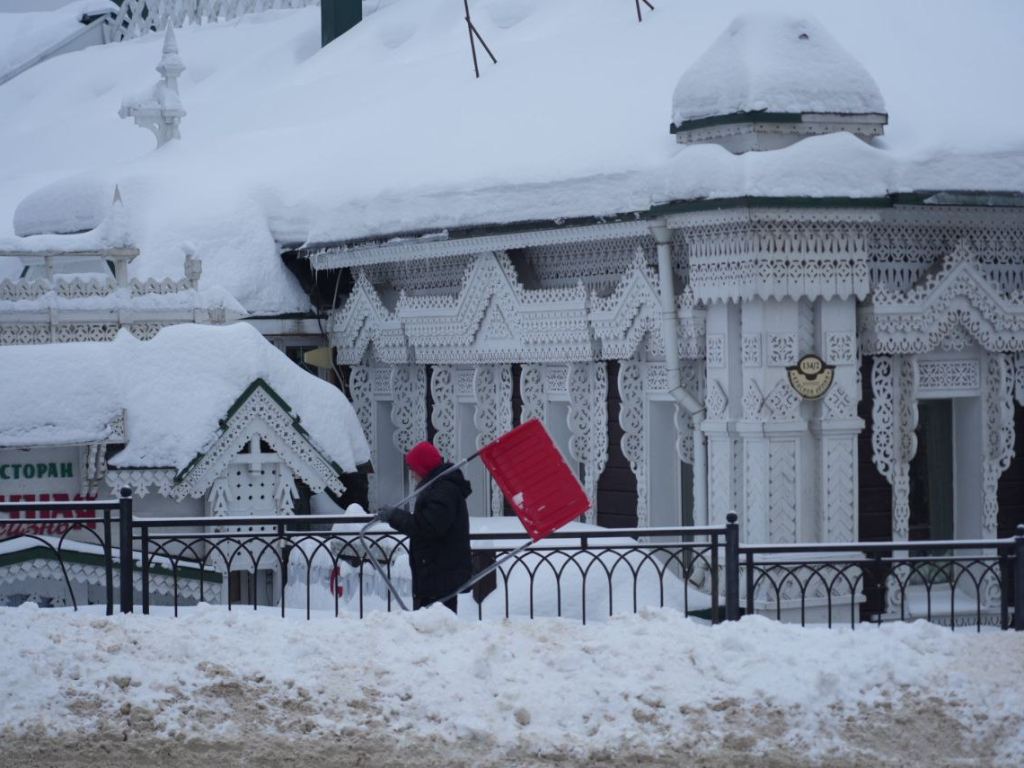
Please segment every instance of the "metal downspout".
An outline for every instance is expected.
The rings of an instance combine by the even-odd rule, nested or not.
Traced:
[[[669,393],[682,407],[692,420],[694,436],[693,490],[694,496],[694,522],[698,525],[706,525],[708,521],[707,490],[707,462],[706,447],[701,429],[706,407],[681,385],[680,364],[678,349],[678,315],[676,310],[671,253],[671,232],[663,220],[651,223],[650,230],[657,244],[659,287],[662,323]]]

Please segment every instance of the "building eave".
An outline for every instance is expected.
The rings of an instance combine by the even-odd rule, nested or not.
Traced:
[[[504,250],[649,235],[650,220],[670,215],[732,209],[800,209],[808,211],[828,209],[881,210],[903,205],[975,207],[984,208],[1024,208],[1024,192],[1012,191],[921,190],[870,197],[779,197],[747,196],[674,200],[656,204],[647,209],[597,217],[548,221],[538,220],[501,224],[485,224],[459,229],[440,228],[413,232],[398,232],[371,239],[309,243],[293,250],[298,256],[309,259],[314,272],[412,260],[431,259]]]

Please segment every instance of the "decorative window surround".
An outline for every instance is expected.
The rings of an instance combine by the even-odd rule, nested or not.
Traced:
[[[455,369],[456,395],[459,400],[464,400],[472,402],[475,400],[474,384],[475,374],[475,368],[459,368]]]
[[[477,429],[477,448],[481,448],[512,429],[512,379],[510,367],[503,365],[477,366],[474,381],[474,390],[476,397],[476,408],[474,414],[474,422]],[[501,489],[491,480],[487,481],[491,489],[490,498],[490,515],[499,516],[503,514],[504,504]]]
[[[918,392],[920,396],[937,397],[947,393],[956,393],[961,396],[981,393],[981,369],[978,359],[954,360],[918,360]]]
[[[917,451],[916,429],[918,421],[917,395],[917,366],[915,358],[899,356],[876,356],[872,366],[873,418],[872,440],[873,460],[879,472],[892,485],[892,538],[896,541],[906,541],[909,536],[909,493],[910,487],[909,474],[910,464]]]
[[[393,394],[391,413],[391,421],[395,429],[392,438],[395,446],[403,456],[417,444],[427,439],[426,386],[425,367],[416,365],[404,365],[391,367],[391,384],[390,389]]]
[[[415,295],[422,293],[444,292],[460,284],[476,255],[465,254],[460,256],[371,264],[360,269],[374,286],[388,285],[394,290]]]
[[[589,318],[595,337],[601,342],[601,357],[605,359],[629,359],[636,355],[642,341],[647,338],[648,355],[664,359],[664,353],[659,282],[653,268],[649,265],[642,249],[638,248],[629,269],[618,283],[613,293],[606,297],[591,294]],[[676,300],[679,325],[679,357],[683,359],[695,359],[704,356],[706,328],[705,312],[696,307],[692,291],[687,286]]]
[[[567,401],[569,393],[568,386],[569,366],[546,364],[543,366],[544,376],[544,392],[548,400]]]
[[[445,460],[453,462],[457,460],[456,429],[457,401],[455,389],[455,370],[453,366],[435,366],[432,370],[430,384],[433,406],[430,416],[435,432],[434,443]]]
[[[988,357],[986,369],[986,382],[984,403],[985,413],[982,438],[985,452],[983,459],[983,493],[982,530],[984,538],[995,538],[997,534],[998,504],[997,492],[999,479],[1009,466],[1014,454],[1015,433],[1014,410],[1015,371],[1013,358],[1008,355],[993,354]]]
[[[622,277],[629,272],[639,250],[649,264],[655,259],[655,244],[652,236],[648,232],[641,236],[597,241],[575,242],[529,248],[524,251],[524,259],[543,287],[571,287],[582,281],[591,294],[606,296],[614,292]]]
[[[570,364],[567,379],[569,399],[568,424],[571,436],[568,449],[573,458],[584,467],[583,487],[592,502],[596,497],[598,479],[604,470],[608,459],[608,411],[607,407],[608,389],[607,367],[604,362]],[[597,507],[593,505],[587,513],[587,522],[592,524],[596,522]]]
[[[594,356],[586,315],[587,296],[582,284],[566,289],[526,290],[519,282],[512,264],[505,253],[484,253],[477,258],[467,272],[457,296],[401,296],[396,310],[417,361],[441,364],[491,364],[495,363],[591,360]]]
[[[229,464],[238,459],[239,452],[251,441],[261,439],[267,442],[282,463],[286,466],[316,494],[328,489],[340,495],[345,489],[339,478],[342,469],[328,459],[320,448],[314,444],[284,401],[260,378],[238,399],[225,419],[220,434],[213,437],[205,450],[175,477],[175,482],[167,495],[176,500],[201,497],[213,487],[215,481],[221,477]]]
[[[879,213],[836,209],[814,211],[734,209],[669,216],[669,225],[682,231],[690,262],[690,285],[697,300],[703,302],[769,299],[864,298],[869,292],[869,271],[867,225],[878,221]]]
[[[905,293],[881,287],[875,290],[871,302],[858,311],[859,341],[861,354],[922,354],[935,349],[959,351],[974,341],[988,352],[1024,352],[1024,292],[1005,293],[981,271],[975,252],[961,243],[911,290]]]
[[[621,401],[618,418],[623,431],[620,443],[623,454],[629,463],[637,482],[637,527],[648,527],[650,523],[650,515],[648,481],[648,460],[644,435],[644,378],[641,364],[633,360],[626,360],[620,364],[617,383]]]
[[[657,277],[639,250],[629,271],[617,281],[615,291],[607,297],[588,295],[580,282],[569,288],[527,290],[523,288],[508,257],[504,253],[478,255],[467,269],[458,294],[411,296],[403,292],[394,312],[388,312],[368,276],[361,272],[345,305],[334,313],[330,339],[342,364],[359,364],[370,348],[378,361],[397,364],[413,359],[423,363],[450,365],[506,363],[579,362],[597,359],[626,359],[635,355],[643,341],[649,356],[664,357]],[[692,292],[687,288],[676,299],[679,322],[679,352],[681,359],[697,359],[705,355],[705,312],[696,307]]]
[[[360,365],[371,343],[376,358],[384,362],[398,364],[408,362],[407,343],[397,314],[388,311],[364,272],[358,272],[351,294],[341,309],[333,313],[329,338],[331,346],[335,348],[338,364]]]
[[[374,398],[372,381],[374,377],[375,370],[365,366],[352,366],[348,382],[350,399],[366,438],[368,445],[371,465],[378,466],[378,455],[376,442],[377,428],[375,417]],[[379,506],[377,499],[377,473],[369,473],[368,478],[368,499],[370,506],[374,509]]]
[[[1024,250],[1024,214],[1019,209],[990,207],[986,208],[943,205],[937,208],[929,206],[901,207],[883,214],[881,223],[868,226],[871,284],[875,288],[884,286],[893,291],[908,291],[932,268],[937,256],[951,251],[957,244],[962,243],[979,255],[979,268],[991,284],[1001,286],[1007,292],[1024,290],[1024,265],[1019,257]]]
[[[522,366],[520,374],[520,389],[522,405],[520,421],[524,423],[532,419],[544,420],[545,400],[545,366],[537,364],[528,364]]]
[[[650,460],[646,435],[648,414],[645,405],[656,399],[664,399],[667,395],[667,378],[664,364],[621,360],[617,382],[621,400],[618,417],[623,433],[619,444],[637,481],[637,523],[640,528],[650,525]],[[676,450],[680,460],[692,464],[694,447],[692,425],[688,417],[677,404],[673,416],[677,430]],[[682,366],[681,377],[683,385],[698,395],[702,394],[703,369],[698,363]],[[602,449],[606,451],[607,445],[602,443]],[[602,459],[602,469],[606,459]]]

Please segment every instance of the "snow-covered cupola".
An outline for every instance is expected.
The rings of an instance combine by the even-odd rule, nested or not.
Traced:
[[[795,17],[773,13],[754,13],[738,16],[708,50],[680,77],[674,93],[671,129],[680,144],[717,143],[734,153],[782,148],[808,136],[845,131],[867,141],[882,134],[888,118],[883,97],[872,76],[813,17]]]

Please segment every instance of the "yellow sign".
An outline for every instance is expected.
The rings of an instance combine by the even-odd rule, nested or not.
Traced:
[[[320,347],[303,353],[303,363],[319,368],[330,370],[332,367],[332,349],[329,347]]]
[[[819,399],[826,394],[833,382],[835,366],[825,364],[822,359],[813,354],[802,357],[796,365],[787,368],[790,383],[794,390],[803,398],[813,400]]]

